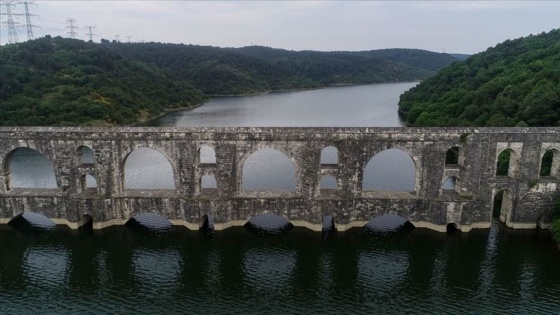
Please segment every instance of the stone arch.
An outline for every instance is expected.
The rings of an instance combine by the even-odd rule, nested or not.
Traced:
[[[514,195],[511,190],[507,189],[502,189],[500,190],[495,190],[493,197],[492,203],[493,207],[493,212],[492,216],[496,218],[501,222],[509,225],[511,221],[514,208]]]
[[[321,152],[320,160],[320,164],[337,164],[338,166],[339,160],[339,153],[337,148],[333,146],[328,146],[324,148],[323,148]]]
[[[539,175],[541,177],[545,176],[546,177],[551,177],[558,178],[560,175],[560,151],[555,148],[549,148],[543,153],[542,153],[541,157]]]
[[[14,188],[45,188],[50,189],[59,187],[57,179],[57,172],[53,162],[48,155],[45,155],[35,148],[29,147],[15,147],[5,157],[2,163],[2,170],[4,179],[4,183],[6,191],[10,191]],[[22,182],[18,182],[19,178],[14,181],[13,177],[14,173],[23,176],[27,173],[33,177],[34,181]],[[25,165],[21,164],[14,164],[14,158],[19,155],[21,155],[20,160],[23,163],[30,163]]]
[[[97,181],[94,176],[89,174],[86,174],[82,176],[81,175],[79,183],[80,185],[80,190],[83,191],[89,189],[94,189],[98,187],[97,185]]]
[[[255,152],[246,154],[242,160],[239,177],[241,180],[241,190],[258,191],[286,191],[295,192],[297,189],[297,176],[296,172],[297,166],[294,160],[288,157],[290,156],[278,148],[270,147],[265,147],[257,150]]]
[[[369,191],[373,190],[380,191],[418,191],[418,186],[419,170],[417,166],[417,162],[411,154],[404,150],[395,148],[391,148],[379,152],[372,157],[363,168],[362,187],[362,191]],[[392,176],[393,180],[387,180],[391,178]]]
[[[143,147],[139,147],[129,152],[123,160],[121,164],[121,178],[123,190],[130,189],[176,189],[177,185],[177,174],[175,165],[166,152],[158,149]],[[132,168],[127,171],[127,166]],[[139,161],[142,157],[145,161]],[[141,167],[143,172],[138,171]],[[130,159],[132,155],[133,160]],[[141,180],[145,178],[148,180]],[[133,163],[132,165],[128,163]]]
[[[329,175],[325,175],[321,177],[320,185],[320,189],[328,189],[337,190],[338,188],[337,180],[335,176]]]
[[[389,212],[384,214],[374,216],[364,225],[364,229],[378,233],[391,233],[406,227],[414,227],[409,218],[407,214],[397,214]]]
[[[495,164],[496,168],[495,175],[498,176],[507,176],[512,178],[516,177],[519,167],[520,156],[514,149],[510,148],[506,148],[499,152],[499,153],[496,157]]]
[[[200,164],[216,164],[216,156],[215,149],[212,147],[208,145],[202,145],[198,150],[198,160]]]
[[[459,232],[460,230],[457,224],[453,222],[446,224],[446,233],[449,234],[455,234]]]
[[[246,222],[244,226],[258,229],[262,231],[273,232],[279,232],[294,227],[287,216],[283,214],[272,213],[268,211],[265,211],[261,213],[256,213],[253,215],[248,217]]]
[[[85,228],[93,228],[93,218],[90,214],[86,213],[87,214],[83,214],[77,224],[78,229]]]
[[[450,166],[461,165],[460,161],[461,149],[459,146],[455,146],[450,148],[446,151],[445,164],[446,166]]]
[[[79,164],[94,164],[95,162],[95,157],[93,151],[90,147],[85,145],[82,145],[78,147],[76,151],[79,158]]]

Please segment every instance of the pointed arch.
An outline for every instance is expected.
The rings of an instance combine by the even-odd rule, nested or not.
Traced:
[[[18,147],[9,152],[4,159],[2,169],[4,176],[5,183],[7,191],[17,188],[32,188],[47,189],[58,188],[54,166],[46,157],[36,150],[28,147]]]
[[[493,217],[499,219],[499,221],[506,224],[506,225],[510,223],[512,219],[511,217],[513,212],[514,204],[514,196],[511,190],[508,189],[496,190],[493,197]]]
[[[519,166],[519,162],[520,158],[518,153],[514,150],[510,148],[505,148],[497,155],[496,160],[496,169],[495,176],[507,176],[512,178],[516,177]]]
[[[95,163],[94,153],[93,152],[91,148],[85,145],[78,146],[77,153],[79,157],[80,164],[91,164]]]
[[[416,187],[417,168],[414,159],[406,152],[399,149],[388,149],[378,153],[371,158],[364,168],[362,183],[362,191],[372,190],[381,191],[415,191]]]
[[[460,155],[461,151],[460,147],[456,146],[453,147],[447,150],[446,154],[445,165],[448,166],[455,166],[460,164]]]
[[[296,174],[294,165],[291,159],[279,150],[271,148],[263,148],[251,154],[244,162],[241,171],[241,190],[264,191],[287,191],[294,192],[296,189]]]
[[[541,176],[558,178],[560,175],[560,152],[557,148],[552,148],[547,150],[542,154],[541,159],[539,175]]]
[[[200,188],[203,189],[217,189],[217,182],[214,175],[205,175],[201,177],[200,182]]]
[[[123,189],[175,189],[176,178],[173,166],[165,155],[157,150],[150,148],[142,147],[134,150],[126,156],[122,165],[123,181]]]
[[[199,163],[204,164],[216,164],[216,155],[215,150],[211,147],[207,145],[204,145],[199,148],[198,153]]]

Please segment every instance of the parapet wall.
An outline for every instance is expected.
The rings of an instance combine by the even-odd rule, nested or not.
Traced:
[[[375,216],[389,213],[401,215],[417,225],[442,230],[451,222],[463,230],[490,226],[494,196],[503,190],[509,201],[503,208],[503,221],[510,226],[520,228],[534,228],[539,221],[546,226],[554,196],[560,195],[559,181],[560,155],[560,128],[142,128],[14,127],[0,129],[0,160],[3,164],[0,176],[0,223],[5,223],[25,211],[39,212],[58,222],[77,228],[85,215],[91,216],[96,228],[122,223],[140,213],[154,213],[162,215],[175,224],[197,228],[204,215],[212,215],[218,229],[247,222],[251,217],[263,213],[274,213],[285,217],[293,223],[317,230],[321,229],[323,217],[332,215],[339,230],[364,224]],[[293,163],[296,174],[296,192],[245,192],[240,188],[243,164],[251,154],[262,148],[273,148],[285,154]],[[414,191],[389,193],[362,190],[363,173],[367,163],[377,153],[390,148],[401,150],[409,154],[415,164],[416,174]],[[145,191],[127,190],[124,186],[124,162],[131,151],[141,147],[155,149],[168,159],[174,172],[175,189],[167,191]],[[11,153],[22,147],[31,148],[44,155],[54,167],[58,189],[24,189],[11,187],[9,166]],[[498,155],[505,150],[511,150],[510,167],[507,177],[495,175]],[[324,173],[336,177],[338,189],[328,193],[320,192],[319,181]],[[321,151],[330,145],[338,150],[338,164],[320,164]],[[542,157],[550,150],[554,155],[550,176],[539,176]],[[201,163],[198,152],[203,145],[213,148],[216,154],[216,163]],[[218,188],[206,193],[200,188],[200,178],[205,175],[214,175]],[[81,146],[89,147],[94,153],[94,163],[83,164],[79,152]],[[91,175],[97,180],[97,188],[93,191],[81,187],[84,175]],[[442,183],[449,175],[457,180],[454,191],[442,191]],[[457,164],[446,164],[446,153],[456,147],[459,153]]]

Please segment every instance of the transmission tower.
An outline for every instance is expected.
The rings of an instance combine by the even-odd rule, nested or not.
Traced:
[[[69,25],[64,28],[67,28],[71,30],[67,33],[70,35],[70,38],[75,39],[76,37],[76,33],[75,31],[78,27],[74,24],[76,23],[76,19],[72,18],[70,18],[65,21],[69,24]]]
[[[96,28],[94,27],[96,26],[87,26],[83,28],[88,29],[88,33],[86,34],[85,35],[89,37],[89,41],[93,41],[93,36],[97,36],[97,35],[92,33],[92,29]]]
[[[128,36],[124,36],[128,39],[128,43],[132,42],[131,41],[131,38],[134,36],[126,35]]]
[[[29,13],[29,4],[33,4],[33,3],[36,0],[31,1],[28,1],[20,2],[24,4],[25,10],[26,23],[27,33],[28,40],[34,39],[33,31],[33,27],[37,27],[34,25],[32,25],[31,20],[31,16],[36,16],[34,15]]]
[[[4,1],[4,4],[6,9],[6,13],[0,13],[2,15],[6,15],[7,17],[7,21],[2,24],[7,24],[8,28],[8,42],[10,43],[14,43],[18,42],[18,37],[16,27],[17,22],[14,22],[13,17],[14,15],[16,16],[21,14],[13,14],[10,9],[16,5],[12,3],[14,1]]]

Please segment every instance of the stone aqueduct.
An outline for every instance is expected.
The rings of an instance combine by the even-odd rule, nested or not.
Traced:
[[[454,224],[462,231],[490,227],[494,200],[498,192],[503,191],[501,219],[509,226],[515,228],[533,228],[547,225],[554,198],[560,195],[560,128],[148,128],[8,127],[0,129],[0,159],[2,166],[0,177],[0,223],[6,223],[26,211],[39,212],[56,222],[76,229],[92,219],[94,229],[122,223],[141,213],[159,214],[174,224],[197,230],[206,217],[213,216],[215,230],[245,224],[251,217],[264,213],[273,213],[284,217],[295,225],[321,231],[324,217],[332,217],[339,231],[366,224],[371,218],[385,214],[395,214],[406,218],[416,226],[445,232],[447,224]],[[296,192],[270,192],[243,191],[241,181],[243,164],[251,154],[263,148],[272,148],[284,153],[293,163],[296,175]],[[362,186],[364,167],[375,154],[393,147],[410,154],[416,169],[414,192],[363,191]],[[143,147],[155,149],[168,159],[174,172],[175,190],[137,190],[124,188],[124,161],[133,150]],[[15,188],[11,186],[10,169],[11,156],[19,148],[30,148],[42,154],[54,167],[57,189]],[[321,164],[321,151],[328,146],[338,150],[338,163]],[[205,146],[214,148],[216,157],[215,163],[201,163],[199,149]],[[497,174],[498,155],[506,151],[510,153],[509,167],[505,174]],[[320,190],[320,179],[325,175],[336,177],[337,190]],[[200,178],[205,175],[213,175],[217,184],[216,189],[208,190],[200,189]],[[80,147],[89,147],[94,154],[93,163],[84,163],[80,155]],[[539,173],[546,153],[552,157],[549,173],[544,176]],[[83,188],[85,175],[93,176],[98,184],[95,188]],[[453,190],[442,190],[442,184],[449,176],[457,180]],[[445,162],[451,149],[457,154],[455,163]]]

